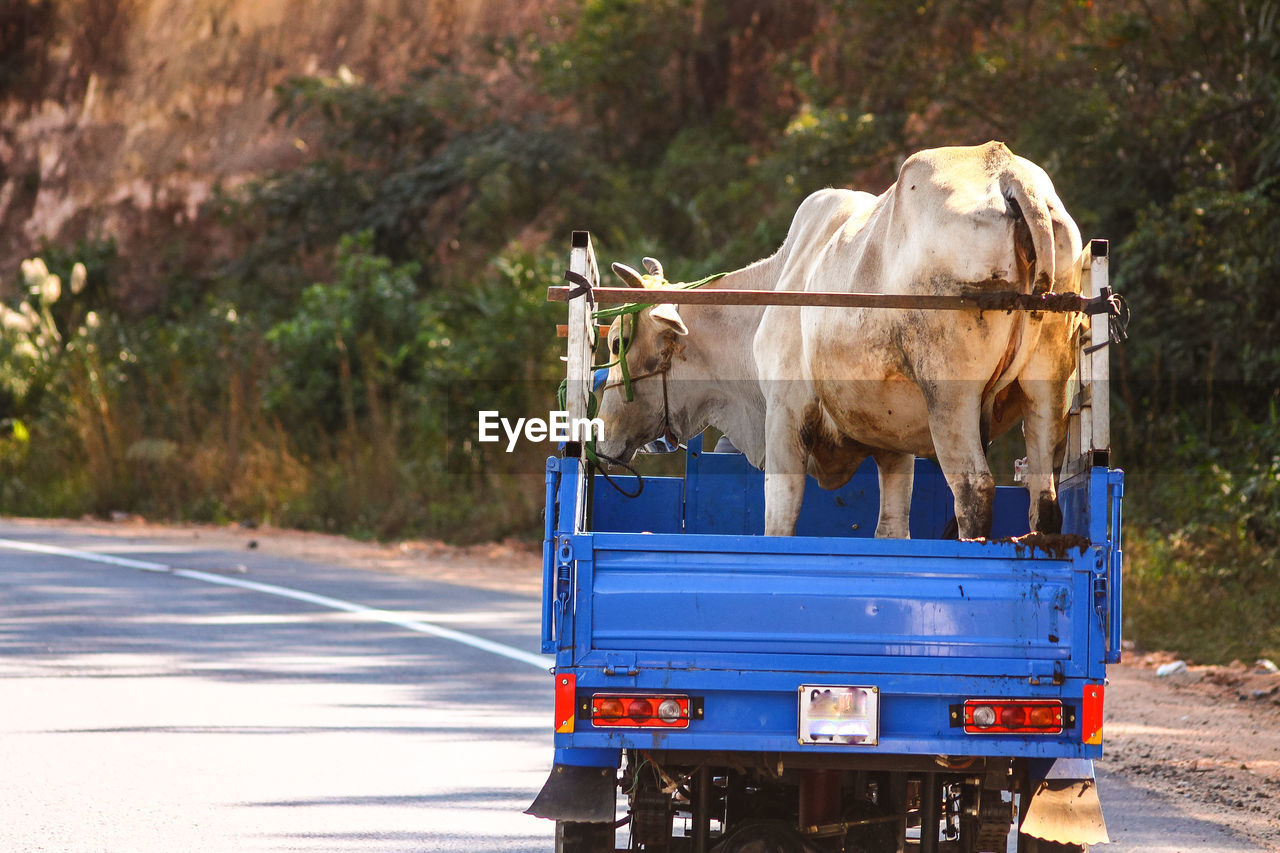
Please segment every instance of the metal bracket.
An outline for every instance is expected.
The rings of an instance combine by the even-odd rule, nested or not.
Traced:
[[[632,676],[637,675],[639,671],[635,654],[628,652],[605,652],[604,675],[621,675]]]
[[[1061,661],[1031,661],[1031,672],[1028,682],[1032,685],[1050,685],[1059,686],[1065,683],[1065,675]]]
[[[557,644],[562,643],[571,592],[574,550],[571,539],[562,535],[557,544],[556,556],[555,599],[553,603],[554,613],[555,637]]]
[[[1109,597],[1108,578],[1104,575],[1095,576],[1093,586],[1095,611],[1104,616],[1108,608]]]

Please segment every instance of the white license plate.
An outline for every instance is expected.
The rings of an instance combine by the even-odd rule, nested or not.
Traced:
[[[865,687],[818,685],[801,685],[798,692],[799,710],[799,742],[803,744],[839,744],[873,746],[878,743],[879,718],[879,692],[877,687]]]

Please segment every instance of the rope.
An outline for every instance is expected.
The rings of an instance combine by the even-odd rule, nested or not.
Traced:
[[[593,367],[611,367],[616,364],[620,366],[623,376],[624,400],[632,403],[634,396],[626,356],[630,341],[629,337],[625,334],[625,320],[624,327],[620,329],[618,358],[605,365],[598,365]],[[651,305],[647,303],[625,303],[614,307],[600,309],[592,313],[592,319],[598,322],[606,320],[611,323],[614,319],[631,316],[633,334],[635,327],[635,316]],[[695,289],[724,277],[729,274],[724,272],[711,275],[697,281],[678,285],[682,289]],[[646,275],[641,278],[657,285],[666,281],[658,276]]]
[[[598,472],[608,484],[625,497],[630,498],[638,497],[642,493],[644,485],[643,476],[631,465],[618,459],[600,453],[595,449],[595,438],[590,438],[582,443],[584,453],[589,464],[589,473]],[[634,492],[627,491],[615,481],[606,469],[601,465],[601,461],[616,465],[628,471],[636,478],[637,484]],[[589,390],[587,398],[587,418],[594,418],[598,412],[599,402],[593,390]],[[557,392],[557,403],[561,412],[567,408],[567,378],[560,383]]]
[[[609,485],[626,498],[636,498],[642,493],[644,486],[644,478],[636,469],[629,464],[618,459],[593,451],[594,455],[599,459],[625,469],[636,478],[636,488],[634,492],[629,492],[615,482],[605,468],[596,464],[595,468]]]
[[[589,439],[583,443],[584,454],[592,467],[600,473],[607,483],[625,497],[634,498],[640,496],[644,486],[643,476],[627,462],[598,453],[594,439]],[[592,311],[592,351],[599,343],[598,322],[631,317],[631,330],[634,335],[637,314],[651,306],[646,303],[626,303]],[[604,364],[591,366],[593,372],[618,366],[622,374],[622,385],[625,402],[634,402],[633,384],[627,357],[631,337],[626,334],[625,318],[619,331],[619,351],[616,358]],[[585,295],[592,308],[596,305],[589,280],[577,272],[565,271],[564,278],[577,286],[568,292],[568,300]],[[599,462],[603,461],[627,470],[637,479],[635,492],[629,492],[616,483]],[[695,289],[724,277],[728,273],[717,273],[694,282],[681,284],[681,289]],[[599,409],[599,402],[592,387],[587,394],[588,418],[594,418]],[[567,379],[561,382],[557,394],[558,407],[564,411],[567,406]],[[659,276],[647,275],[642,278],[656,284],[666,283]]]

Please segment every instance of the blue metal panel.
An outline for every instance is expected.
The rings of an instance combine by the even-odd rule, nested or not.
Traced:
[[[838,555],[829,543],[814,539],[758,538],[750,550],[721,550],[709,536],[661,537],[644,550],[615,549],[616,535],[598,534],[596,540],[591,604],[594,628],[587,644],[594,649],[668,650],[675,652],[744,652],[902,657],[1033,658],[1065,660],[1071,657],[1072,575],[1071,562],[1018,559],[1008,549],[964,543],[941,543],[975,552],[964,559],[938,560],[898,548],[896,553]]]
[[[1124,489],[1124,475],[1122,470],[1108,471],[1108,500],[1110,515],[1109,537],[1111,544],[1111,558],[1108,570],[1108,583],[1109,597],[1106,616],[1109,621],[1107,663],[1116,663],[1121,660],[1122,650],[1123,599],[1122,591],[1123,558],[1122,525],[1122,501]]]
[[[553,636],[554,614],[553,605],[554,593],[555,549],[556,495],[559,482],[559,467],[556,458],[548,458],[546,465],[543,558],[543,569],[541,631],[541,650],[544,654],[553,653],[555,649]]]
[[[1059,504],[1063,514],[1063,533],[1088,536],[1090,486],[1090,474],[1080,474],[1060,483],[1058,492]]]
[[[595,478],[592,524],[595,530],[638,533],[680,533],[683,528],[683,500],[684,482],[682,478],[666,477],[644,477],[641,493],[636,498],[628,498],[620,494],[598,474]],[[622,486],[632,490],[634,480],[628,476]]]
[[[1030,532],[1029,511],[1029,492],[1023,486],[1001,486],[996,489],[991,537],[999,539],[1021,536]],[[946,504],[949,508],[955,502],[948,487],[945,497]]]
[[[1079,719],[1061,735],[1035,737],[969,734],[951,725],[950,708],[970,698],[1056,698],[1079,713],[1084,682],[1077,680],[1032,690],[1023,682],[1007,678],[877,676],[859,672],[811,677],[772,672],[682,673],[656,681],[641,671],[625,686],[598,674],[582,673],[579,685],[580,694],[633,689],[683,693],[703,698],[704,718],[693,720],[687,730],[598,728],[581,718],[574,734],[557,736],[557,746],[690,749],[714,749],[795,753],[992,755],[1040,757],[1097,757],[1101,747],[1082,743]],[[797,688],[801,684],[878,686],[881,702],[879,743],[874,746],[799,744]]]
[[[772,734],[745,727],[741,730],[726,732],[708,732],[693,728],[686,730],[594,731],[590,734],[555,735],[556,748],[585,747],[652,749],[794,753],[804,752],[864,754],[1026,757],[1068,757],[1095,758],[1101,756],[1101,748],[1058,737],[955,736],[950,738],[936,737],[928,734],[882,735],[876,747],[853,746],[799,745],[795,731],[785,734]],[[760,711],[759,700],[753,699],[751,709]],[[883,713],[893,716],[896,712],[890,710]]]
[[[1063,532],[1086,537],[1096,544],[1107,543],[1109,519],[1106,505],[1108,469],[1092,468],[1062,482],[1059,487],[1059,501],[1063,514]]]
[[[686,532],[735,535],[762,535],[764,526],[764,502],[763,475],[740,454],[690,451],[685,524]],[[866,460],[847,485],[835,490],[823,490],[813,478],[808,478],[796,535],[822,537],[873,537],[879,514],[878,470],[873,460]],[[918,539],[940,539],[949,520],[954,519],[953,496],[935,459],[917,459],[910,517],[911,537]],[[1028,492],[1022,487],[1001,487],[997,489],[992,538],[1019,536],[1028,532]],[[612,530],[616,528],[597,525],[598,530]]]
[[[620,763],[620,753],[618,748],[595,748],[579,746],[575,748],[559,748],[555,749],[554,763],[558,765],[589,767],[617,767]]]
[[[1107,663],[1120,663],[1121,628],[1124,624],[1124,543],[1121,522],[1121,506],[1124,496],[1124,471],[1111,471],[1109,482],[1111,489],[1106,493],[1111,505],[1111,566],[1109,580],[1111,592],[1111,599],[1107,615],[1111,622],[1111,629],[1108,633],[1107,646]]]
[[[648,748],[858,752],[1087,758],[1100,755],[1100,747],[1080,744],[1079,730],[1050,738],[969,736],[945,723],[950,704],[981,696],[1054,697],[1078,705],[1085,683],[1100,683],[1119,645],[1119,473],[1096,468],[1062,484],[1064,532],[1086,536],[1092,546],[1053,554],[1008,542],[972,543],[936,539],[951,512],[951,495],[933,462],[918,463],[912,517],[913,540],[871,540],[879,503],[875,469],[866,465],[843,490],[824,492],[811,483],[799,529],[797,537],[763,537],[763,478],[738,455],[706,453],[693,446],[682,502],[677,478],[649,480],[648,497],[629,502],[607,487],[595,490],[595,532],[574,535],[569,528],[577,467],[562,462],[554,488],[563,515],[548,542],[546,575],[566,601],[549,594],[543,607],[554,615],[558,668],[577,673],[580,694],[598,690],[680,690],[706,697],[706,718],[683,731],[596,730],[582,720],[576,733],[555,736],[559,749]],[[881,691],[881,742],[875,747],[801,745],[797,741],[796,689],[801,682],[875,686]],[[997,491],[996,532],[1026,532],[1027,495],[1022,488]]]

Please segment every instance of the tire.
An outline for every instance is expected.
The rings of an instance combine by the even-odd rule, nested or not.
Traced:
[[[733,829],[716,848],[717,853],[807,853],[808,848],[802,836],[788,825],[780,821],[749,821]]]
[[[555,836],[555,853],[615,853],[615,828],[613,823],[582,823],[557,820]]]

